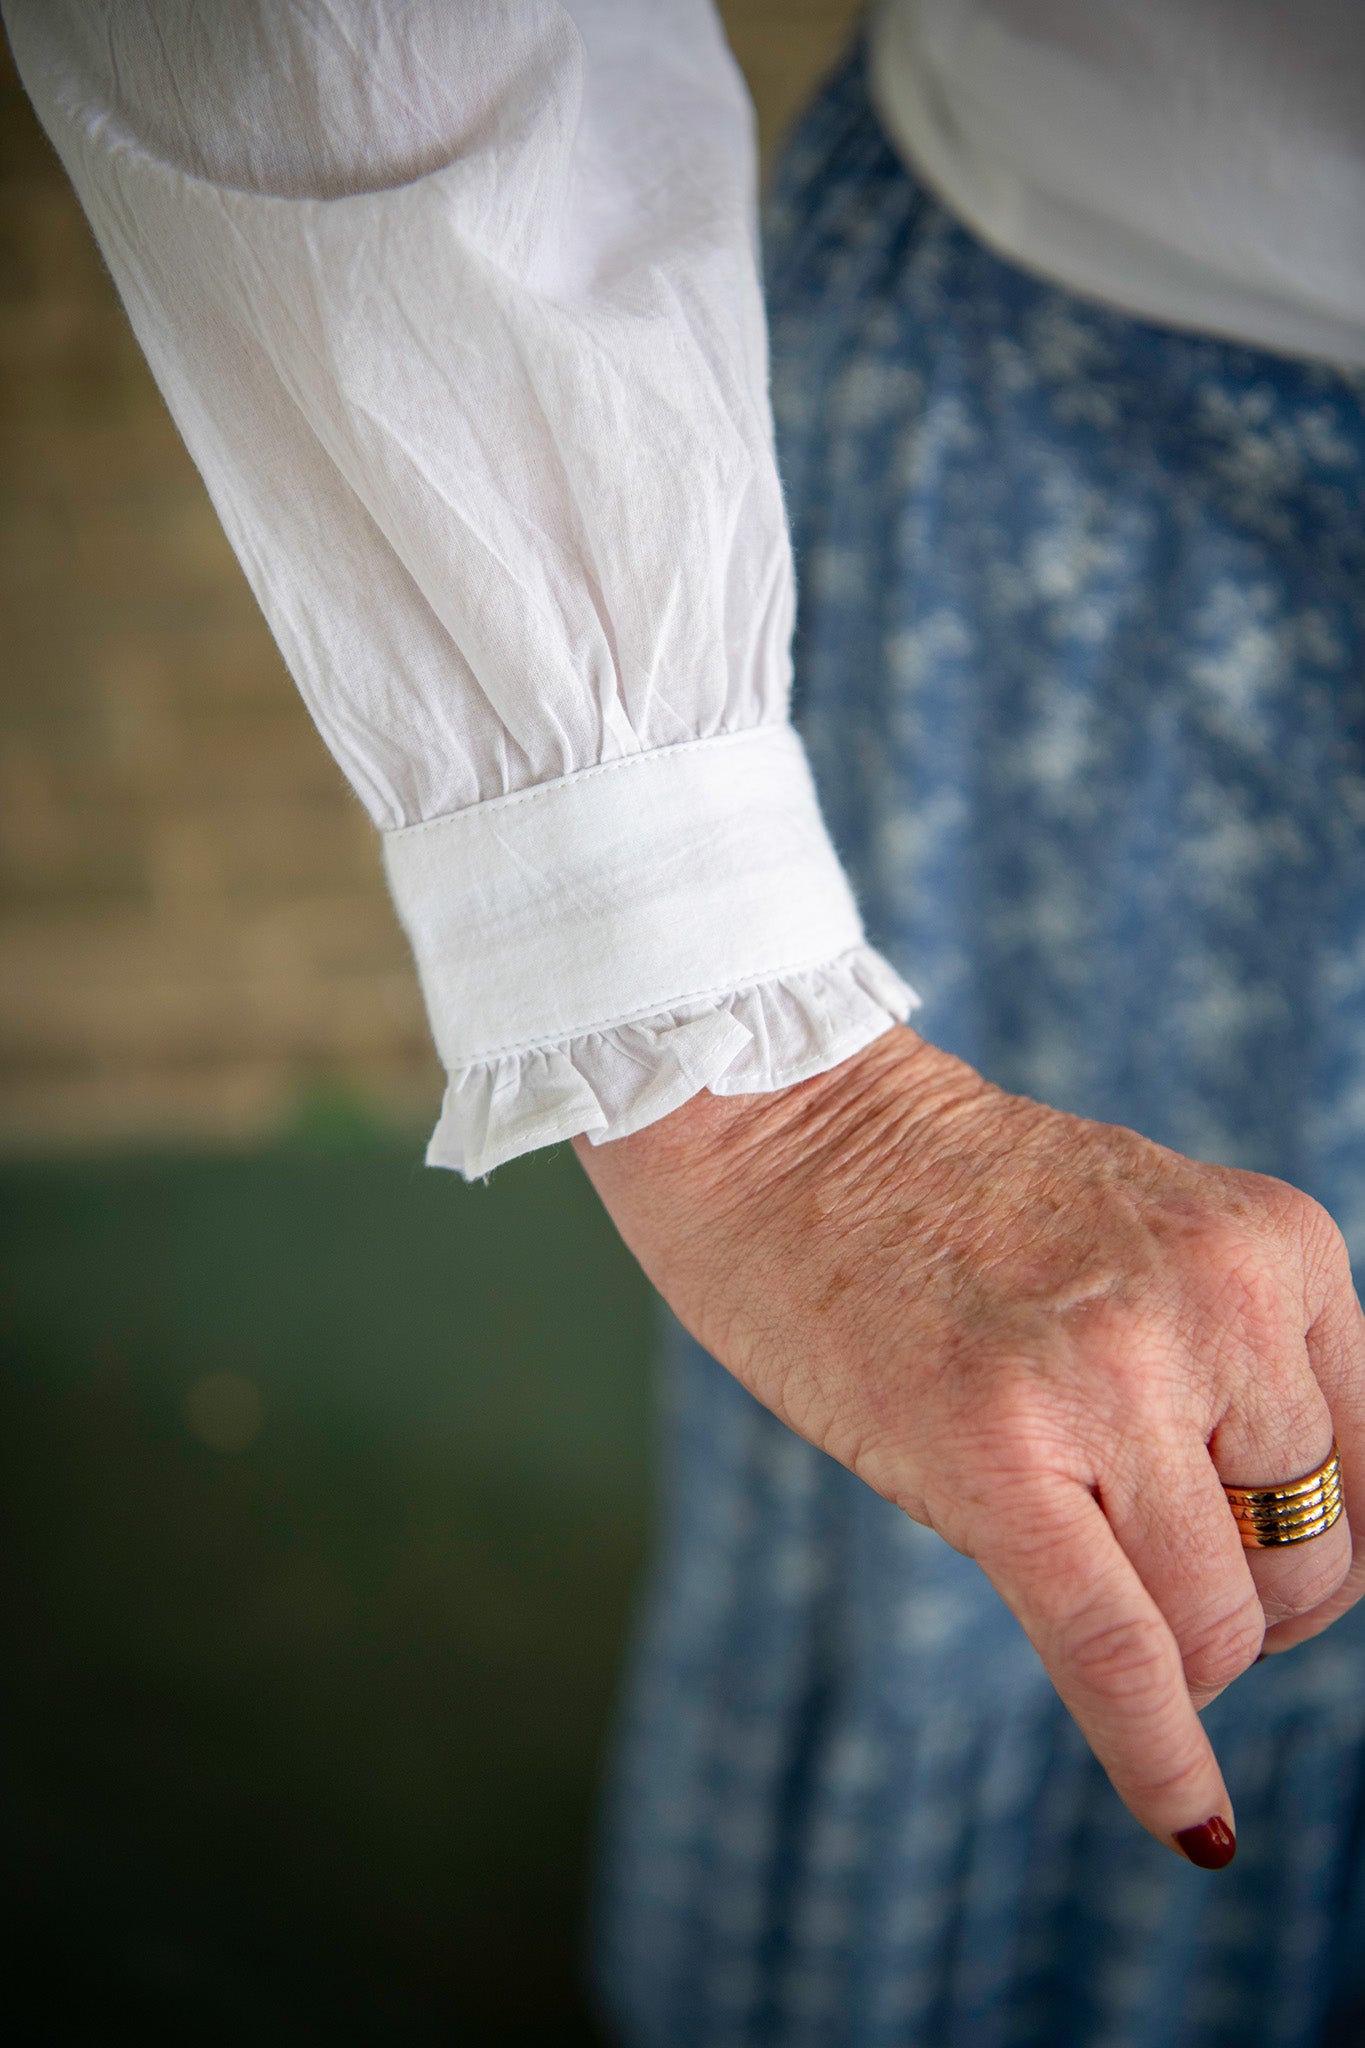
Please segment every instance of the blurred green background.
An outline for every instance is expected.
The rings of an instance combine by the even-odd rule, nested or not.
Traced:
[[[0,1630],[1,2009],[20,2039],[45,2043],[590,2043],[580,1955],[592,1809],[647,1523],[650,1303],[568,1152],[520,1162],[473,1189],[419,1164],[442,1084],[367,820],[310,726],[138,350],[71,191],[0,48]],[[859,0],[721,0],[726,29],[753,90],[766,153],[850,28]]]
[[[32,2040],[279,2042],[591,2042],[578,1956],[591,1801],[642,1535],[648,1406],[648,1294],[567,1151],[518,1163],[484,1188],[422,1170],[417,1150],[319,1117],[293,1139],[239,1158],[172,1156],[11,1165],[0,1171],[0,1499],[4,1642],[3,1844],[6,2004]]]

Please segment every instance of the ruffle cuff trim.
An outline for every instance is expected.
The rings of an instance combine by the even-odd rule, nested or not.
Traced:
[[[567,1040],[470,1064],[451,1074],[426,1162],[477,1179],[518,1155],[586,1133],[594,1144],[626,1136],[661,1118],[704,1089],[721,1096],[774,1092],[837,1066],[907,1016],[919,1003],[913,991],[873,949],[860,944],[823,965],[758,981],[725,997],[680,1005],[645,1019],[593,1030]]]

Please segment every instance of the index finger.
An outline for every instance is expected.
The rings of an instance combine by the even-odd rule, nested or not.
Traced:
[[[1189,1694],[1176,1638],[1118,1542],[1096,1498],[1080,1483],[1059,1478],[1034,1489],[1026,1528],[1000,1526],[991,1547],[974,1555],[1027,1633],[1054,1684],[1124,1803],[1147,1831],[1203,1867],[1218,1868],[1230,1861],[1236,1845],[1232,1807],[1218,1764]]]

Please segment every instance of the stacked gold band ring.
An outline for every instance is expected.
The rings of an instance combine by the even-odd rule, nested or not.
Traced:
[[[1312,1539],[1331,1529],[1343,1511],[1343,1495],[1337,1447],[1334,1441],[1329,1457],[1315,1471],[1296,1481],[1277,1486],[1248,1487],[1224,1486],[1244,1547],[1249,1549],[1282,1546]]]

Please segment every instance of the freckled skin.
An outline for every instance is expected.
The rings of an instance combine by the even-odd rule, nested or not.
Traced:
[[[1365,1590],[1346,1517],[1327,1535],[1285,1551],[1243,1552],[1220,1482],[1250,1484],[1310,1470],[1338,1437],[1349,1504],[1365,1477],[1365,1328],[1338,1233],[1322,1210],[1284,1183],[1188,1161],[1125,1130],[1079,1120],[994,1088],[964,1065],[898,1028],[829,1074],[771,1097],[701,1096],[634,1137],[577,1152],[627,1242],[687,1328],[784,1421],[981,1565],[1020,1620],[1121,1796],[1149,1830],[1208,1869],[1230,1860],[1231,1804],[1196,1712],[1260,1655],[1318,1632]]]

